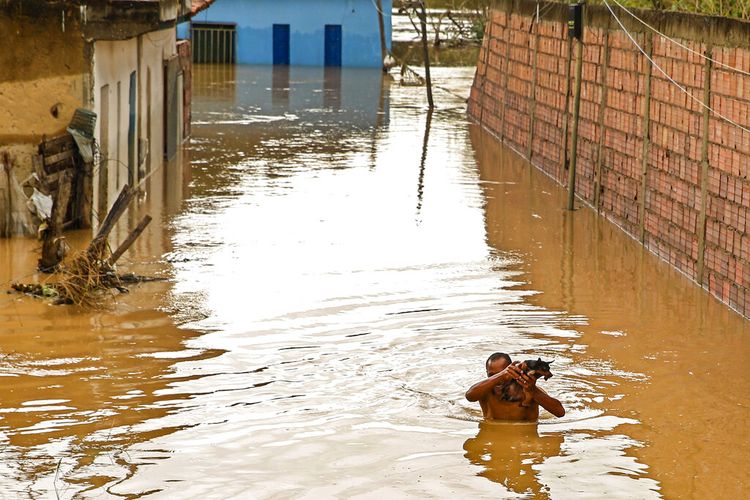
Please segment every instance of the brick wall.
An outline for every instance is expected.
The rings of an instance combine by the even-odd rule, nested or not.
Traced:
[[[674,84],[642,54],[604,6],[588,6],[585,11],[576,168],[576,195],[582,200],[644,244],[649,249],[743,315],[750,317],[750,237],[746,231],[750,201],[750,134],[719,115],[750,129],[750,77],[721,65],[750,71],[750,25],[737,21],[684,14],[636,11],[645,21],[697,53],[693,53],[641,25],[619,9],[614,10],[638,44],[680,87]],[[570,159],[576,49],[567,37],[567,4],[539,3],[540,18],[536,19],[537,3],[524,0],[497,1],[487,24],[468,107],[470,117],[511,148],[563,185],[567,184]],[[708,113],[700,103],[706,96],[715,113]],[[700,55],[709,54],[714,63]]]

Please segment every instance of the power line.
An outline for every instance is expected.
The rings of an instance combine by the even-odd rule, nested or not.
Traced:
[[[664,38],[686,50],[701,57],[702,58],[722,67],[742,74],[746,76],[750,76],[750,72],[745,71],[739,68],[734,67],[716,60],[704,54],[689,47],[661,32],[636,15],[617,0],[613,0],[619,7],[635,19],[658,35]]]
[[[707,104],[700,100],[687,90],[688,89],[676,81],[650,57],[636,41],[613,11],[607,0],[603,0],[604,5],[606,6],[616,21],[631,41],[638,49],[660,73],[661,73],[673,84],[689,97],[689,98],[720,118],[748,133],[750,133],[750,129],[743,126],[724,115],[716,111]]]

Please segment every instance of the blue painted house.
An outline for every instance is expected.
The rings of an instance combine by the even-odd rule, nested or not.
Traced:
[[[391,49],[391,18],[392,0],[217,0],[209,8],[193,17],[190,28],[195,62],[231,62],[245,64],[280,64],[314,66],[382,67],[383,57]]]

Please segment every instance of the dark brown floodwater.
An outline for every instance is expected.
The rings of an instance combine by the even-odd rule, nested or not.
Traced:
[[[169,277],[169,281],[139,285],[98,312],[54,305],[18,295],[0,295],[0,497],[9,498],[148,496],[160,498],[417,497],[688,498],[744,496],[749,441],[744,430],[750,382],[744,363],[750,355],[748,324],[589,210],[564,212],[565,192],[466,121],[464,100],[473,77],[472,69],[437,69],[439,109],[428,120],[422,90],[381,80],[378,71],[324,72],[318,69],[197,66],[194,83],[193,138],[179,162],[167,166],[122,225],[118,238],[146,212],[155,219],[122,266],[132,271]],[[482,377],[484,358],[497,349],[518,357],[554,358],[554,377],[543,386],[562,400],[569,413],[560,420],[545,414],[537,425],[480,423],[478,408],[462,399],[467,387]],[[34,281],[35,241],[0,239],[0,284],[17,277]],[[74,234],[72,240],[81,246],[87,235]]]

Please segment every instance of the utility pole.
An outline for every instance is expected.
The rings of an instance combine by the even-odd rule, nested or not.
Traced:
[[[584,3],[580,2],[569,6],[568,33],[569,37],[577,39],[576,54],[576,65],[574,103],[571,145],[571,154],[569,170],[567,210],[574,210],[576,170],[578,133],[578,128],[580,105],[580,99],[582,72],[583,44],[582,40],[583,20],[582,12]]]
[[[414,3],[413,5],[420,19],[422,40],[424,64],[428,104],[430,109],[434,109],[434,104],[433,100],[430,70],[430,63],[427,33],[427,18],[425,5],[423,0]]]
[[[383,15],[382,6],[382,0],[376,0],[375,5],[377,11],[378,17],[379,30],[381,51],[381,63],[383,66],[383,71],[387,73],[387,69],[385,65],[385,60],[387,55],[387,51],[385,35],[384,19]]]

